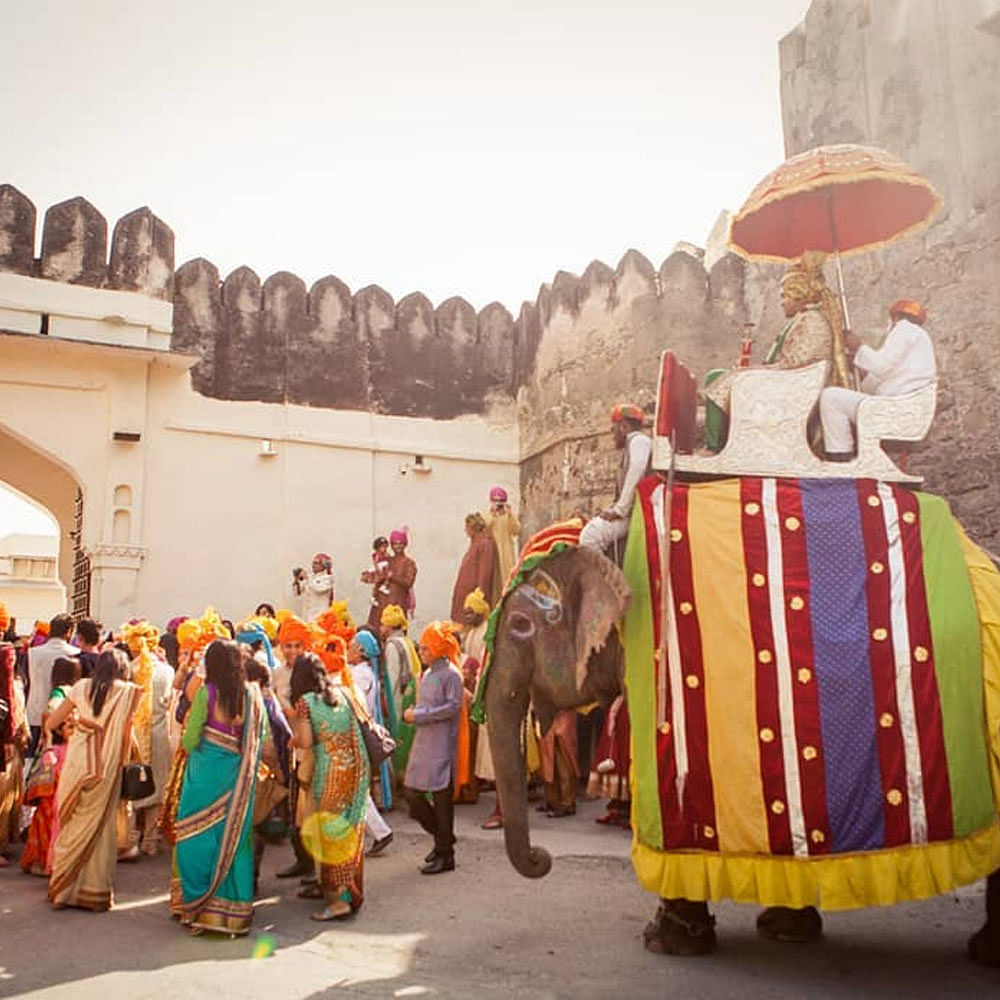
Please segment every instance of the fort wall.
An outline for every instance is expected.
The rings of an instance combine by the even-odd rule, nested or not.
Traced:
[[[884,329],[886,305],[900,297],[916,298],[926,305],[940,371],[937,417],[928,440],[911,451],[910,467],[926,476],[926,488],[946,497],[972,535],[996,551],[1000,538],[1000,331],[1000,172],[1000,118],[994,109],[1000,89],[1000,40],[996,35],[1000,4],[987,0],[814,0],[801,24],[780,42],[782,111],[788,156],[826,142],[858,142],[881,146],[903,159],[933,181],[945,205],[931,226],[875,252],[857,254],[843,260],[852,326],[869,339]]]

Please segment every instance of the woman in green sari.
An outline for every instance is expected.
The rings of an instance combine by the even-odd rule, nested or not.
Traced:
[[[320,888],[327,905],[311,917],[317,921],[350,918],[363,904],[363,870],[365,817],[370,785],[370,767],[349,689],[350,681],[342,669],[331,676],[315,653],[306,653],[296,658],[291,679],[291,698],[296,714],[292,744],[300,754],[298,778],[308,805],[301,826],[301,836],[318,869]]]
[[[249,932],[253,914],[253,858],[252,811],[259,759],[264,740],[266,719],[258,686],[245,683],[239,646],[233,641],[215,640],[205,652],[206,682],[196,693],[181,741],[187,755],[173,829],[175,841],[175,884],[170,907],[195,934],[207,930],[237,935]]]

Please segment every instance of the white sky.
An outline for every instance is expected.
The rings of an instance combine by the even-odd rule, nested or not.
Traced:
[[[701,245],[722,208],[737,208],[757,181],[783,159],[778,82],[777,41],[803,17],[809,0],[506,0],[487,4],[481,0],[282,0],[174,0],[159,4],[120,0],[7,0],[0,35],[0,181],[17,185],[40,209],[77,194],[87,197],[110,221],[146,203],[176,232],[176,264],[203,255],[226,273],[245,263],[263,278],[279,269],[293,271],[308,283],[333,272],[355,290],[376,282],[398,299],[417,289],[437,303],[458,293],[480,308],[496,298],[515,314],[559,268],[579,273],[596,257],[612,266],[633,246],[658,265],[681,238]],[[10,514],[0,505],[0,536]]]

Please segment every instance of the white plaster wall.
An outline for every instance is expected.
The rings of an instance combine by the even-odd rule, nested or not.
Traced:
[[[141,613],[161,623],[173,615],[199,612],[209,603],[236,620],[264,599],[279,605],[291,603],[290,571],[320,549],[332,554],[338,590],[359,620],[367,615],[368,593],[358,574],[370,565],[370,539],[405,523],[411,531],[410,553],[418,563],[418,621],[448,614],[455,570],[466,545],[462,519],[469,510],[486,508],[489,487],[501,483],[517,504],[518,441],[512,404],[486,416],[437,421],[274,404],[212,400],[193,392],[187,371],[173,358],[158,358],[154,352],[66,343],[50,337],[0,336],[4,364],[0,368],[0,426],[68,470],[83,487],[85,502],[84,539],[95,556],[91,610],[111,626]],[[127,542],[113,546],[113,494],[119,484],[132,488],[131,530]],[[125,427],[142,433],[136,445],[111,441],[112,431]],[[261,439],[273,441],[275,457],[260,456]],[[418,453],[431,472],[410,471]],[[0,477],[17,479],[8,469]]]

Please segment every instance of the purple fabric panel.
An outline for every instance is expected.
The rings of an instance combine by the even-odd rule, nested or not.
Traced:
[[[884,831],[880,773],[869,649],[865,548],[861,530],[856,485],[850,481],[801,480],[801,489],[808,555],[815,672],[819,690],[828,808],[832,838],[831,853],[876,849],[883,845]]]

